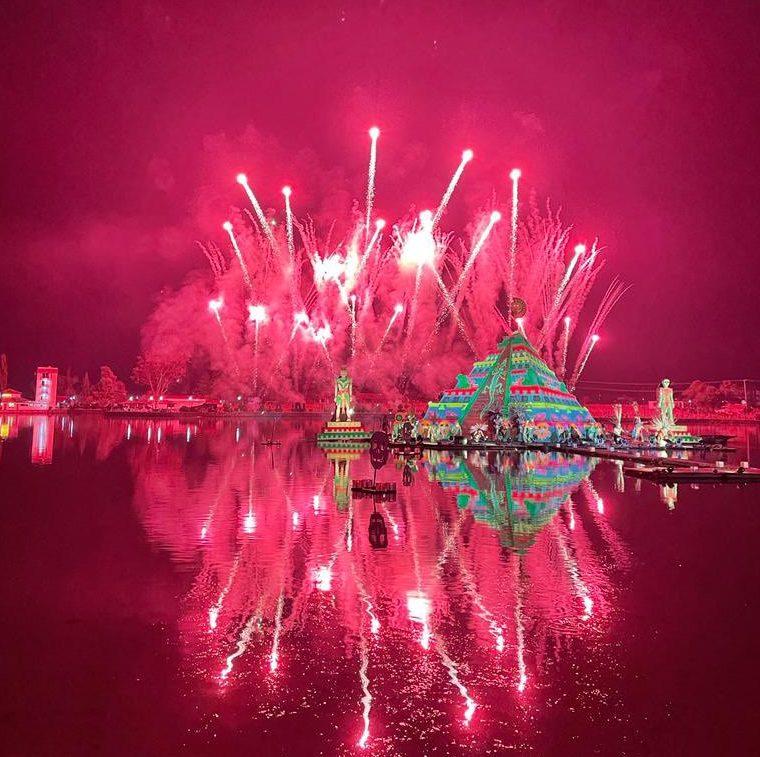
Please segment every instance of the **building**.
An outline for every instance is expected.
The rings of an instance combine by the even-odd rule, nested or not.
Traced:
[[[17,412],[19,406],[23,403],[27,402],[20,392],[9,387],[0,392],[0,411]]]
[[[36,382],[35,403],[38,409],[45,410],[49,410],[55,407],[57,400],[57,390],[58,368],[50,366],[37,367]]]
[[[58,368],[50,366],[42,366],[37,368],[36,377],[35,400],[25,399],[19,391],[9,388],[4,389],[0,394],[0,411],[10,414],[38,414],[47,413],[55,409],[57,402],[57,390]]]

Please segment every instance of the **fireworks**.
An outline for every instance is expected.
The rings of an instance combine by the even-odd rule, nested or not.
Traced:
[[[515,276],[517,249],[518,215],[518,182],[521,177],[521,169],[515,168],[510,172],[509,177],[512,182],[512,191],[511,214],[510,237],[509,272],[508,276],[507,291],[509,302],[516,296],[515,289]]]
[[[371,139],[370,157],[368,171],[368,178],[366,198],[366,208],[365,237],[369,237],[370,224],[375,191],[375,180],[377,157],[377,143],[380,133],[379,127],[373,127],[369,129],[369,135]]]
[[[355,206],[350,218],[323,219],[293,214],[291,186],[283,186],[284,218],[279,224],[276,210],[265,212],[245,173],[236,177],[253,209],[234,209],[223,227],[229,239],[228,255],[238,263],[229,268],[224,252],[211,241],[201,245],[214,273],[211,310],[221,330],[223,348],[208,330],[186,328],[198,297],[207,297],[196,279],[160,303],[145,330],[146,348],[155,340],[171,341],[183,358],[205,353],[210,356],[214,392],[234,396],[252,391],[272,399],[300,401],[328,392],[336,367],[346,365],[353,374],[357,390],[382,394],[392,400],[401,396],[431,398],[475,357],[484,357],[513,325],[525,333],[550,367],[577,380],[591,354],[598,331],[625,288],[613,281],[594,317],[584,317],[584,307],[602,265],[598,244],[571,246],[569,229],[547,205],[543,212],[532,199],[522,219],[518,217],[520,169],[510,170],[511,193],[478,212],[463,238],[442,229],[445,213],[474,153],[466,149],[435,211],[421,210],[390,223],[373,217],[376,184],[378,128],[370,129],[370,154],[365,208]],[[571,372],[567,367],[568,349],[573,330],[585,321],[590,324]],[[527,311],[514,322],[509,305],[515,297],[527,302]],[[222,292],[226,301],[224,324],[220,316]],[[508,212],[510,224],[499,223]],[[266,323],[266,340],[259,329]]]
[[[444,194],[433,219],[433,227],[437,226],[443,214],[463,173],[466,165],[473,159],[474,155],[473,150],[467,149],[462,152],[461,161],[454,174]]]
[[[250,292],[251,289],[251,281],[247,267],[234,234],[232,222],[226,221],[223,225],[223,229],[227,232],[236,257],[240,265],[244,281]]]

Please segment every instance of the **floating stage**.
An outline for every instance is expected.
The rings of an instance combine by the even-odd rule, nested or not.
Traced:
[[[663,482],[674,481],[695,482],[702,481],[720,483],[760,482],[760,469],[738,466],[728,468],[722,463],[655,455],[629,450],[601,447],[514,443],[479,442],[466,444],[421,442],[415,444],[393,443],[392,447],[399,454],[438,450],[456,453],[465,453],[469,451],[519,452],[526,451],[552,452],[568,456],[580,456],[629,463],[624,469],[625,474],[644,479]],[[713,447],[706,447],[704,451],[715,451]]]
[[[644,459],[675,461],[675,464],[691,465],[692,461],[677,458],[641,455],[644,453],[657,451],[664,452],[733,452],[736,448],[705,445],[696,445],[661,448],[652,446],[645,446],[634,448],[619,448],[584,445],[580,446],[549,444],[537,442],[504,442],[484,441],[476,442],[469,440],[465,443],[450,441],[431,442],[424,440],[413,442],[398,441],[390,443],[391,448],[398,451],[439,450],[458,452],[465,452],[469,450],[488,451],[517,451],[532,450],[560,452],[566,454],[575,454],[619,460],[633,460],[640,461]]]
[[[677,469],[658,467],[645,466],[641,467],[627,467],[623,469],[625,475],[662,484],[693,483],[728,483],[735,484],[760,483],[760,469],[753,469],[740,467],[731,469],[713,467],[712,470],[704,468],[688,469],[681,468]]]

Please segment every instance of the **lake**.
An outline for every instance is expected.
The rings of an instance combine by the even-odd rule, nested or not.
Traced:
[[[66,754],[448,754],[746,754],[757,751],[760,662],[757,639],[760,616],[760,486],[680,486],[675,490],[624,477],[617,464],[546,453],[428,453],[421,460],[390,460],[377,479],[397,483],[396,500],[377,502],[351,495],[350,480],[373,475],[367,453],[328,454],[314,444],[319,421],[301,419],[180,421],[114,420],[86,416],[0,419],[0,465],[3,686],[0,703],[5,754]],[[733,427],[735,458],[758,463],[758,427]]]

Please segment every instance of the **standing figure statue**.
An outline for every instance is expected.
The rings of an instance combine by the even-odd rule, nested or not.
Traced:
[[[632,404],[634,416],[634,420],[633,427],[631,431],[631,440],[638,443],[642,441],[643,427],[643,423],[640,414],[638,403],[634,402]]]
[[[661,385],[658,389],[657,397],[660,416],[661,427],[665,436],[667,436],[667,432],[675,426],[674,411],[674,399],[673,390],[670,386],[670,380],[666,378],[662,380]]]
[[[612,405],[613,415],[614,416],[613,421],[614,422],[613,429],[613,436],[616,443],[621,442],[623,437],[622,416],[623,409],[621,403],[616,403]]]
[[[352,380],[348,375],[347,368],[343,367],[335,381],[335,421],[349,421],[354,411],[353,405]]]

